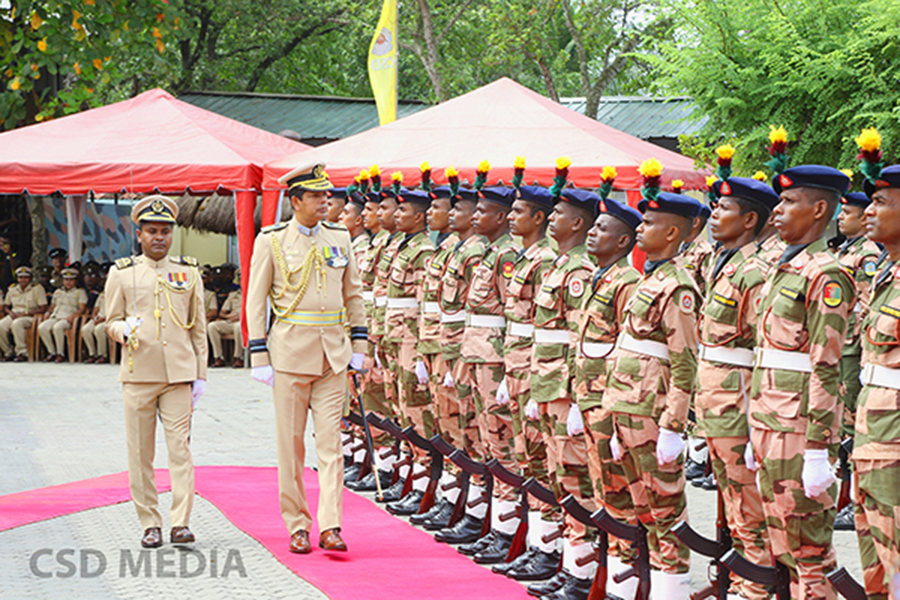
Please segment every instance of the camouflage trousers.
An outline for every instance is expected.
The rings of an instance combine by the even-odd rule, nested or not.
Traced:
[[[437,432],[449,443],[456,448],[462,449],[464,445],[460,428],[459,405],[455,386],[450,388],[444,386],[444,379],[449,371],[452,375],[457,359],[446,360],[442,353],[432,355],[428,355],[431,361],[430,380],[430,388]],[[449,458],[445,458],[444,463],[445,472],[458,476],[460,469]]]
[[[889,596],[889,580],[900,564],[900,501],[900,461],[888,459],[880,460],[861,459],[854,461],[856,484],[855,519],[866,594],[870,600],[886,600]]]
[[[559,501],[571,493],[583,507],[592,512],[596,509],[593,488],[588,470],[588,452],[587,443],[584,433],[571,437],[567,432],[567,419],[572,402],[568,397],[550,402],[539,403],[541,419],[548,459],[548,469],[552,489]],[[575,546],[591,540],[586,527],[566,513],[564,517],[564,537]]]
[[[596,507],[604,507],[609,514],[618,520],[636,525],[635,505],[623,465],[613,460],[609,446],[613,428],[613,419],[612,412],[601,407],[594,407],[582,412],[588,446],[588,472],[594,488],[594,499]],[[631,563],[636,557],[636,550],[627,542],[609,535],[609,554],[619,556],[623,562]],[[645,508],[649,506],[648,501],[644,498],[636,503]]]
[[[495,458],[508,470],[517,472],[517,464],[514,457],[511,404],[501,405],[497,404],[496,397],[497,390],[505,375],[504,363],[477,363],[472,365],[475,383],[474,390],[474,399],[480,438],[487,457]],[[494,479],[493,497],[506,501],[514,501],[518,497],[515,489],[498,479]]]
[[[789,567],[791,574],[791,598],[836,598],[836,593],[824,576],[836,567],[836,554],[832,544],[837,485],[833,484],[827,491],[812,499],[805,497],[801,478],[806,440],[803,434],[754,429],[751,438],[757,459],[761,466],[758,472],[758,484],[768,527],[768,532],[774,558]]]
[[[396,416],[385,398],[384,372],[382,367],[378,367],[375,360],[376,348],[375,344],[370,340],[367,355],[363,363],[363,367],[367,371],[359,379],[363,403],[366,411],[370,411],[382,418],[392,418]],[[372,429],[374,446],[385,447],[391,446],[394,442],[393,438],[387,434],[374,429]]]
[[[453,378],[456,386],[459,408],[459,426],[462,439],[462,446],[473,460],[484,463],[486,454],[481,438],[477,420],[478,416],[475,403],[475,389],[476,384],[474,371],[477,365],[473,363],[467,363],[460,359],[454,367]]]
[[[389,407],[391,416],[396,419],[400,419],[400,413],[397,389],[396,372],[396,365],[398,350],[397,345],[385,341],[384,338],[380,338],[377,343],[376,355],[381,365],[383,384],[384,405]]]
[[[411,425],[424,439],[429,439],[435,433],[435,423],[428,383],[419,383],[415,370],[415,365],[420,356],[416,349],[416,342],[394,344],[397,359],[392,363],[394,379],[396,383],[401,415],[401,424],[404,428]],[[430,465],[429,455],[425,450],[411,445],[411,450],[416,462],[426,466]],[[430,366],[426,362],[426,369]]]
[[[622,464],[635,504],[635,509],[641,521],[647,528],[651,565],[654,569],[669,573],[688,573],[690,568],[690,551],[671,530],[677,522],[688,519],[685,493],[684,460],[683,453],[673,462],[659,467],[656,455],[656,443],[659,433],[659,426],[652,417],[618,413],[613,413],[614,426],[623,452]],[[640,505],[645,499],[647,507]]]
[[[861,362],[861,354],[841,356],[840,373],[839,398],[843,409],[841,437],[852,437],[855,432],[855,416],[857,400],[862,388],[860,380]]]
[[[771,560],[765,516],[763,512],[761,496],[756,486],[756,473],[747,468],[744,461],[744,453],[749,437],[708,437],[707,441],[714,474],[723,498],[727,522],[732,539],[732,547],[751,562],[761,565],[769,565]],[[752,600],[763,600],[769,596],[762,585],[741,579],[732,573],[731,592]]]
[[[509,369],[507,364],[506,378],[510,401],[511,424],[514,437],[513,443],[514,455],[517,465],[517,471],[523,474],[526,478],[533,477],[546,487],[551,486],[547,469],[547,453],[540,421],[527,419],[523,411],[530,398],[530,369]],[[529,495],[529,505],[531,509],[543,511],[550,508]],[[529,362],[531,348],[527,348]]]

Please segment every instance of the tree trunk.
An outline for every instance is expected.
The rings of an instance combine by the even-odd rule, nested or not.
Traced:
[[[26,197],[32,224],[32,244],[31,265],[35,267],[39,265],[48,264],[48,237],[45,224],[46,218],[44,207],[44,197],[27,195]]]

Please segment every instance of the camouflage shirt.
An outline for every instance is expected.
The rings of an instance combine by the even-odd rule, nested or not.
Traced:
[[[525,332],[521,329],[511,329],[524,326],[525,330],[532,329],[532,316],[534,308],[534,296],[540,288],[547,270],[551,268],[557,254],[551,247],[548,238],[544,237],[530,247],[520,250],[514,259],[512,276],[506,290],[504,313],[507,321],[507,328],[504,359],[506,370],[530,370],[533,339],[533,335],[518,335]]]
[[[877,269],[878,258],[881,251],[876,244],[862,236],[851,240],[847,240],[840,248],[838,252],[838,259],[842,266],[854,277],[856,288],[856,295],[857,301],[849,319],[847,339],[843,351],[843,355],[857,356],[861,353],[860,342],[860,331],[863,314],[867,309],[867,301],[869,297],[869,288]]]
[[[862,324],[863,372],[864,382],[867,369],[864,365],[876,365],[868,369],[884,367],[893,371],[881,371],[880,377],[888,377],[894,382],[900,382],[900,265],[888,261],[875,277],[869,302],[870,309],[865,316]],[[855,445],[852,457],[860,459],[900,459],[900,390],[871,383],[864,386],[857,403]]]
[[[446,318],[457,319],[463,316],[468,289],[475,270],[486,250],[486,239],[477,235],[473,235],[465,240],[461,240],[454,247],[444,268],[444,273],[439,284],[438,294],[442,316],[441,339],[441,350],[444,359],[449,361],[459,358],[465,323],[464,319],[445,323]]]
[[[714,248],[701,231],[701,234],[682,251],[682,260],[684,267],[694,279],[700,292],[705,289],[709,272],[712,268],[711,259],[714,252]]]
[[[762,263],[767,266],[770,271],[774,269],[783,253],[786,248],[786,244],[781,240],[777,233],[775,233],[761,243],[757,243],[757,255]]]
[[[840,430],[838,403],[839,364],[850,311],[855,300],[855,287],[852,279],[829,250],[824,239],[820,239],[803,248],[789,247],[779,265],[771,269],[761,294],[762,298],[758,311],[757,345],[760,353],[770,349],[797,354],[787,355],[796,359],[800,354],[808,356],[813,372],[758,366],[765,355],[760,354],[754,370],[750,405],[752,426],[760,429],[804,434],[807,440],[820,444],[837,443]],[[784,360],[776,355],[775,362]]]
[[[541,286],[534,300],[534,339],[531,381],[532,398],[539,403],[572,398],[572,375],[574,366],[574,349],[577,338],[583,300],[595,266],[584,245],[578,245],[565,254],[559,255],[545,275]],[[548,343],[542,342],[542,337],[547,333],[551,339],[563,332],[568,335]]]
[[[701,436],[714,437],[747,436],[749,432],[746,414],[753,368],[753,350],[756,344],[757,306],[768,268],[757,257],[755,243],[750,243],[732,252],[722,249],[714,255],[704,304],[700,312],[698,329],[701,357],[698,364],[697,394],[695,398],[698,432]],[[728,361],[735,357],[749,361],[749,366],[742,366]],[[722,361],[716,361],[716,353],[720,353]],[[706,352],[710,353],[708,358],[703,358]]]
[[[684,269],[681,257],[677,256],[658,265],[640,279],[624,311],[619,345],[608,360],[608,372],[605,405],[610,405],[615,412],[653,417],[660,427],[677,432],[683,432],[695,383],[697,368],[695,327],[699,305],[696,285],[688,270]],[[653,352],[659,351],[657,356],[649,355],[647,346],[640,352],[627,349],[621,345],[629,338],[642,342],[656,343]]]
[[[375,277],[373,287],[374,302],[372,324],[370,329],[371,337],[378,339],[383,338],[385,331],[386,301],[388,281],[390,276],[391,265],[400,245],[403,241],[406,235],[398,231],[389,237],[379,253],[375,265]]]
[[[423,294],[423,284],[427,264],[434,253],[435,247],[427,232],[424,230],[414,234],[404,234],[391,265],[387,288],[387,304],[385,312],[385,341],[392,343],[418,344],[419,315]],[[392,307],[391,302],[398,299],[414,302],[413,306]]]
[[[371,237],[362,260],[359,264],[360,275],[363,287],[364,305],[366,310],[368,329],[370,335],[373,330],[374,324],[372,320],[374,309],[372,297],[375,278],[375,267],[383,249],[385,244],[391,235],[386,230],[381,230]]]
[[[607,375],[607,358],[611,353],[619,333],[624,309],[641,275],[628,261],[626,257],[606,268],[598,268],[591,277],[589,293],[585,295],[578,336],[574,349],[576,355],[574,376],[575,396],[582,411],[602,405]]]
[[[445,267],[455,246],[460,241],[457,233],[450,233],[437,236],[437,248],[426,265],[425,276],[422,286],[423,290],[422,301],[419,323],[419,351],[423,354],[436,354],[440,352],[440,341],[441,329],[438,290]]]
[[[514,260],[519,249],[510,235],[506,233],[489,245],[480,263],[475,269],[468,290],[466,301],[466,309],[470,320],[464,331],[461,349],[462,361],[470,363],[503,363],[505,327],[481,326],[470,321],[478,316],[493,316],[503,318],[507,289],[513,274]]]

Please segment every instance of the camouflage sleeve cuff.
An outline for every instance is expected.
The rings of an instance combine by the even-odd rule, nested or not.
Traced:
[[[670,430],[677,433],[683,433],[686,427],[687,415],[690,403],[691,392],[675,387],[673,387],[667,396],[667,405],[658,422],[659,427]]]
[[[806,433],[806,439],[810,442],[815,442],[823,444],[826,444],[835,437],[834,433],[840,433],[832,430],[834,429],[814,421],[810,421],[807,426]]]

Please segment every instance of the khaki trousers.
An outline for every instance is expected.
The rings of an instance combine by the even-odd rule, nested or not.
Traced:
[[[15,355],[23,355],[27,354],[26,336],[26,331],[32,324],[34,318],[30,316],[22,317],[14,320],[8,315],[0,321],[0,352],[5,356],[11,356],[13,352],[13,347],[9,341],[9,336],[11,332],[12,334],[15,346]]]
[[[105,329],[105,323],[96,324],[92,319],[82,326],[81,331],[82,338],[90,356],[95,357],[99,356],[108,357],[108,340]]]
[[[222,340],[224,335],[232,335],[235,341],[234,348],[234,357],[241,357],[243,354],[243,350],[240,321],[234,322],[219,320],[207,323],[207,331],[210,343],[212,347],[214,358],[219,359],[224,359],[223,345]]]
[[[128,452],[128,466],[130,490],[143,529],[162,526],[161,517],[157,509],[158,497],[153,467],[157,413],[162,421],[165,432],[168,455],[168,464],[172,486],[171,527],[188,526],[194,495],[194,471],[190,448],[191,410],[191,383],[132,383],[124,382],[123,389],[125,423]]]
[[[53,318],[49,318],[38,324],[38,333],[43,343],[49,354],[61,355],[65,353],[66,343],[65,332],[73,326],[65,319]]]
[[[317,517],[320,531],[341,527],[343,479],[343,462],[340,427],[347,390],[347,374],[345,369],[336,374],[328,366],[322,376],[293,374],[279,371],[274,372],[274,398],[278,468],[279,496],[282,517],[290,534],[300,530],[310,531],[312,521],[303,480],[306,451],[304,441],[308,412],[312,412],[314,428],[320,490]]]

